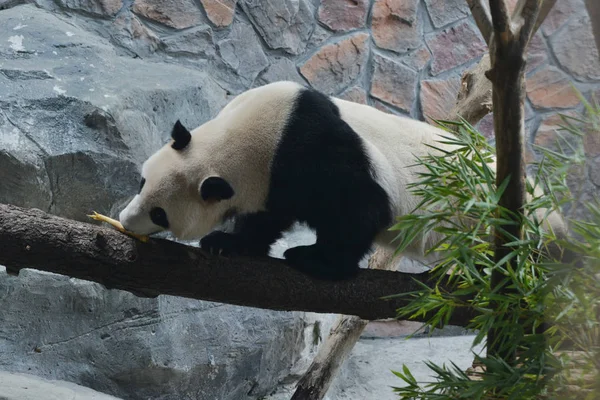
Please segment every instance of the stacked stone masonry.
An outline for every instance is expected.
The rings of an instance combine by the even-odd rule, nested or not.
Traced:
[[[452,108],[462,72],[477,62],[487,47],[476,28],[465,0],[286,0],[276,1],[254,0],[144,0],[59,0],[55,2],[36,0],[37,4],[73,18],[103,32],[124,52],[134,57],[179,63],[206,72],[231,94],[280,79],[289,79],[313,86],[329,94],[357,99],[386,111],[426,120],[443,116]],[[528,74],[527,97],[532,142],[542,121],[558,111],[581,109],[581,105],[572,88],[572,84],[586,96],[600,89],[600,67],[588,16],[581,0],[563,0],[558,2],[531,43],[527,67]],[[12,6],[25,1],[1,0],[0,5]]]

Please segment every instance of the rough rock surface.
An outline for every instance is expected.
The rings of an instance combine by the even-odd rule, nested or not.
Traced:
[[[547,37],[558,31],[569,18],[575,15],[581,15],[585,10],[585,6],[582,0],[562,0],[556,2],[552,9],[543,23],[541,27],[543,32]]]
[[[430,123],[434,123],[431,119],[442,119],[451,118],[450,113],[455,105],[461,82],[459,78],[445,80],[425,80],[421,81],[421,106],[423,114]]]
[[[164,296],[154,299],[142,299],[121,291],[107,291],[100,285],[51,274],[25,271],[17,278],[0,274],[0,305],[3,311],[3,323],[0,329],[0,369],[28,373],[52,379],[62,379],[120,397],[138,399],[154,398],[158,392],[164,398],[229,399],[236,400],[250,392],[257,396],[266,394],[287,372],[303,347],[304,322],[294,313],[281,313]]]
[[[528,48],[527,54],[526,65],[526,74],[544,63],[548,60],[548,51],[541,33],[539,31],[530,41]]]
[[[469,22],[465,22],[454,26],[426,38],[427,44],[433,55],[432,72],[434,76],[472,60],[482,55],[488,49],[485,43],[481,38],[480,33]]]
[[[357,86],[356,86],[347,90],[338,96],[339,98],[350,101],[363,104],[367,104],[367,94],[365,90]]]
[[[176,29],[184,29],[198,24],[201,20],[201,12],[196,5],[193,0],[135,0],[133,7],[133,11],[141,16]]]
[[[588,16],[576,18],[571,19],[561,31],[559,35],[554,36],[551,42],[552,48],[560,64],[569,72],[578,79],[587,81],[600,79],[600,62]]]
[[[372,24],[373,38],[376,45],[384,49],[392,50],[401,53],[407,52],[418,47],[422,43],[421,32],[421,27],[417,17],[418,0],[376,0],[373,6],[372,15]]]
[[[56,380],[47,380],[32,375],[22,374],[14,374],[0,371],[0,398],[4,400],[63,400],[67,399],[72,400],[120,400],[115,397],[103,394],[81,386],[68,382]]]
[[[415,97],[415,87],[418,77],[416,72],[388,58],[377,55],[374,59],[374,70],[370,92],[372,96],[406,111],[410,111]]]
[[[202,25],[197,27],[187,30],[180,35],[170,35],[162,38],[162,42],[164,46],[164,50],[172,55],[180,54],[196,56],[204,58],[213,58],[215,55],[215,47],[212,29],[206,25]]]
[[[200,0],[203,6],[210,21],[218,27],[222,27],[229,26],[233,21],[237,0]]]
[[[242,8],[248,15],[254,26],[258,30],[265,41],[271,49],[282,49],[291,54],[295,55],[301,53],[306,47],[306,43],[314,28],[314,25],[312,5],[306,0],[281,0],[277,1],[266,2],[256,1],[241,1]]]
[[[338,31],[346,31],[354,29],[358,29],[364,26],[366,21],[366,17],[369,9],[369,0],[323,0],[320,5],[318,17],[321,22],[333,30]]]
[[[402,59],[403,63],[416,71],[420,71],[428,65],[431,59],[431,54],[425,45],[420,47]]]
[[[268,83],[284,80],[288,80],[297,82],[305,85],[305,81],[300,76],[294,62],[285,57],[275,58],[271,63],[271,64],[265,72],[261,77],[261,80]]]
[[[367,45],[368,35],[363,33],[359,33],[339,42],[325,46],[308,60],[300,69],[302,74],[312,86],[329,94],[336,93],[354,81],[361,73],[364,69],[367,61],[368,51]]]
[[[475,336],[459,333],[458,336],[430,338],[409,339],[401,338],[373,339],[361,338],[342,367],[339,374],[333,382],[324,400],[354,400],[358,399],[397,400],[398,396],[393,392],[391,386],[405,386],[404,382],[390,371],[402,371],[403,364],[409,367],[412,373],[418,381],[431,381],[432,371],[425,365],[424,361],[432,361],[439,365],[452,361],[464,370],[472,365],[473,356],[469,348]],[[282,386],[277,392],[269,396],[264,400],[288,400],[293,392],[293,386]],[[481,353],[482,347],[478,346],[472,350],[476,353]]]
[[[108,34],[116,44],[135,55],[143,57],[149,56],[157,51],[161,45],[160,40],[156,34],[142,23],[139,18],[131,13],[124,13],[118,15],[110,25]]]
[[[573,107],[579,104],[579,100],[574,90],[568,77],[555,67],[545,67],[532,74],[526,81],[526,87],[527,95],[534,106],[542,108],[568,108]]]
[[[459,19],[464,18],[470,15],[469,7],[467,1],[455,0],[425,0],[425,2],[434,26],[437,28],[444,26]]]
[[[118,57],[106,40],[90,34],[71,23],[30,6],[22,6],[3,11],[0,15],[0,56],[4,59],[0,71],[0,80],[3,90],[0,94],[0,124],[3,133],[0,137],[0,165],[12,165],[26,184],[10,190],[0,182],[0,201],[9,201],[32,206],[80,220],[92,210],[110,212],[106,207],[135,192],[139,164],[167,140],[170,126],[177,117],[192,125],[198,124],[213,115],[226,101],[226,93],[203,73],[173,65],[146,62],[126,57]],[[14,27],[26,24],[16,37]],[[30,200],[23,203],[17,202],[18,198]],[[150,83],[140,87],[139,82]]]
[[[121,8],[123,4],[122,0],[57,0],[57,3],[63,7],[73,10],[77,10],[100,16],[114,16]]]
[[[218,48],[221,56],[225,64],[234,71],[238,77],[249,85],[258,75],[263,70],[270,64],[260,45],[258,38],[250,25],[241,23],[234,26],[229,36],[218,43]]]

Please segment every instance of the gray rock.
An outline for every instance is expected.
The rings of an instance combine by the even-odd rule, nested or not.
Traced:
[[[313,14],[312,5],[305,0],[283,0],[279,1],[265,2],[258,0],[247,0],[240,2],[242,8],[270,48],[275,49],[282,49],[291,54],[297,55],[303,52],[306,47],[307,39],[310,37],[315,25]]]
[[[251,26],[240,21],[234,25],[229,36],[218,43],[218,47],[220,55],[224,63],[238,76],[238,80],[248,84],[251,84],[261,71],[265,69],[269,64],[269,62],[261,47],[259,40]]]
[[[569,21],[559,34],[553,36],[551,42],[551,47],[559,62],[567,71],[579,79],[591,81],[600,79],[600,62],[592,31],[590,20],[588,16],[584,16],[569,20]]]
[[[191,397],[195,399],[239,399],[250,392],[257,396],[266,394],[289,370],[304,346],[304,323],[299,313],[281,313],[164,296],[154,299],[142,299],[121,291],[107,291],[100,285],[51,274],[25,270],[17,278],[0,273],[0,304],[4,320],[0,328],[0,369],[75,382],[102,392],[133,399],[159,398],[166,399]]]
[[[438,28],[446,25],[459,19],[464,18],[470,15],[470,10],[466,1],[458,0],[425,0],[429,14],[435,27]]]
[[[294,81],[305,85],[304,80],[300,76],[297,70],[297,68],[294,62],[284,57],[280,57],[273,59],[269,67],[261,77],[261,83],[265,84],[268,83],[284,80]]]
[[[25,374],[15,374],[0,371],[0,398],[3,400],[61,400],[65,399],[76,400],[120,400],[115,397],[103,394],[73,383],[57,380],[48,380]]]
[[[320,46],[328,40],[333,34],[332,32],[325,28],[319,25],[316,25],[314,30],[311,35],[307,43],[307,50],[311,50],[316,48]]]
[[[377,55],[373,58],[374,70],[371,85],[371,95],[376,98],[403,110],[410,111],[413,105],[416,96],[415,91],[415,86],[418,81],[418,74],[412,70],[405,66],[400,64],[389,58]]]
[[[465,335],[461,332],[459,336],[412,339],[401,338],[379,339],[362,339],[356,344],[348,358],[342,366],[338,375],[334,380],[324,400],[349,400],[362,399],[395,400],[399,398],[392,390],[392,386],[400,387],[406,384],[390,371],[402,371],[403,364],[407,365],[418,382],[429,382],[433,373],[426,365],[424,361],[431,361],[439,365],[452,361],[464,371],[471,366],[473,359],[471,347],[474,335]],[[290,377],[290,379],[264,400],[288,400],[294,392],[298,377]],[[480,345],[472,349],[476,353],[481,354],[482,346]],[[303,371],[299,371],[300,377]]]
[[[98,16],[107,17],[113,16],[120,10],[123,5],[123,0],[57,0],[58,5],[71,10],[81,11]]]
[[[200,56],[198,57],[213,58],[215,55],[215,47],[212,30],[208,25],[202,25],[186,31],[179,35],[176,34],[164,37],[162,41],[165,47],[165,52],[172,54]]]
[[[102,36],[110,37],[117,47],[117,49],[122,48],[131,55],[141,57],[147,57],[153,55],[161,46],[160,40],[154,32],[150,29],[136,16],[128,12],[124,12],[119,14],[114,20],[109,23],[102,24],[97,28],[102,32]]]
[[[115,15],[123,6],[123,0],[56,0],[57,4],[70,10],[81,11],[101,17],[110,17]]]
[[[369,52],[369,35],[361,32],[345,38],[337,42],[323,46],[310,58],[301,66],[300,72],[313,87],[328,94],[335,94],[341,91],[357,80],[364,70],[368,62]]]
[[[8,9],[9,8],[22,4],[28,3],[31,1],[27,0],[0,0],[0,10]]]
[[[226,93],[203,73],[173,65],[117,56],[113,47],[105,40],[86,31],[74,24],[31,6],[25,5],[3,11],[0,15],[0,57],[4,59],[0,73],[0,84],[4,88],[0,95],[0,163],[8,168],[1,171],[9,177],[0,184],[0,201],[32,206],[80,220],[93,209],[102,212],[128,193],[134,193],[137,186],[137,169],[144,160],[167,140],[172,125],[178,117],[191,126],[198,125],[213,116],[225,103]]]
[[[145,18],[176,29],[185,29],[196,25],[205,19],[197,4],[194,0],[133,0],[131,9],[135,13]],[[131,4],[131,0],[127,3]]]

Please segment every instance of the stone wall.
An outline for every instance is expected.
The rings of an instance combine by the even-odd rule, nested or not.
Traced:
[[[114,215],[137,189],[141,162],[167,140],[171,124],[178,118],[191,127],[209,120],[235,94],[260,84],[287,79],[309,84],[329,94],[372,105],[387,112],[413,116],[418,119],[445,117],[455,102],[462,72],[476,63],[486,48],[463,0],[0,0],[0,201],[35,208],[82,221],[91,210]],[[129,399],[146,398],[234,399],[262,397],[306,364],[317,347],[311,344],[315,317],[299,313],[279,313],[161,296],[157,299],[139,299],[125,292],[106,291],[99,285],[28,271],[15,278],[0,272],[0,368],[75,382]],[[558,111],[569,112],[583,109],[571,88],[572,83],[587,96],[600,90],[600,68],[587,14],[580,0],[560,0],[532,42],[528,68],[527,126],[529,142],[550,145],[555,135]],[[600,140],[589,140],[590,168],[579,177],[587,199],[597,192]],[[305,232],[278,243],[277,252],[311,238]],[[491,137],[490,116],[480,123],[481,130]],[[319,315],[320,323],[332,320]]]

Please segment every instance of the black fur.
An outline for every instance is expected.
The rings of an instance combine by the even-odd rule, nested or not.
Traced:
[[[179,120],[177,120],[172,130],[171,136],[174,141],[171,147],[176,150],[181,150],[185,148],[189,144],[191,140],[191,134],[183,125]]]
[[[200,190],[202,199],[206,201],[208,200],[215,201],[225,200],[231,198],[234,194],[234,190],[227,181],[220,177],[213,176],[208,178],[203,181]]]
[[[285,253],[286,261],[292,266],[317,278],[334,280],[347,278],[358,272],[358,263],[369,250],[377,233],[389,225],[392,219],[388,197],[385,191],[374,179],[375,173],[359,136],[341,119],[337,106],[326,96],[313,90],[306,89],[301,91],[273,159],[271,180],[266,207],[267,211],[243,216],[239,220],[233,234],[214,232],[202,239],[201,246],[217,252],[242,253],[253,255],[266,255],[271,244],[295,221],[305,222],[317,231],[317,243],[311,246],[301,246],[289,249]]]
[[[155,207],[150,210],[150,217],[153,223],[166,229],[170,228],[169,227],[169,224],[168,219],[166,213],[164,209],[160,207]]]

